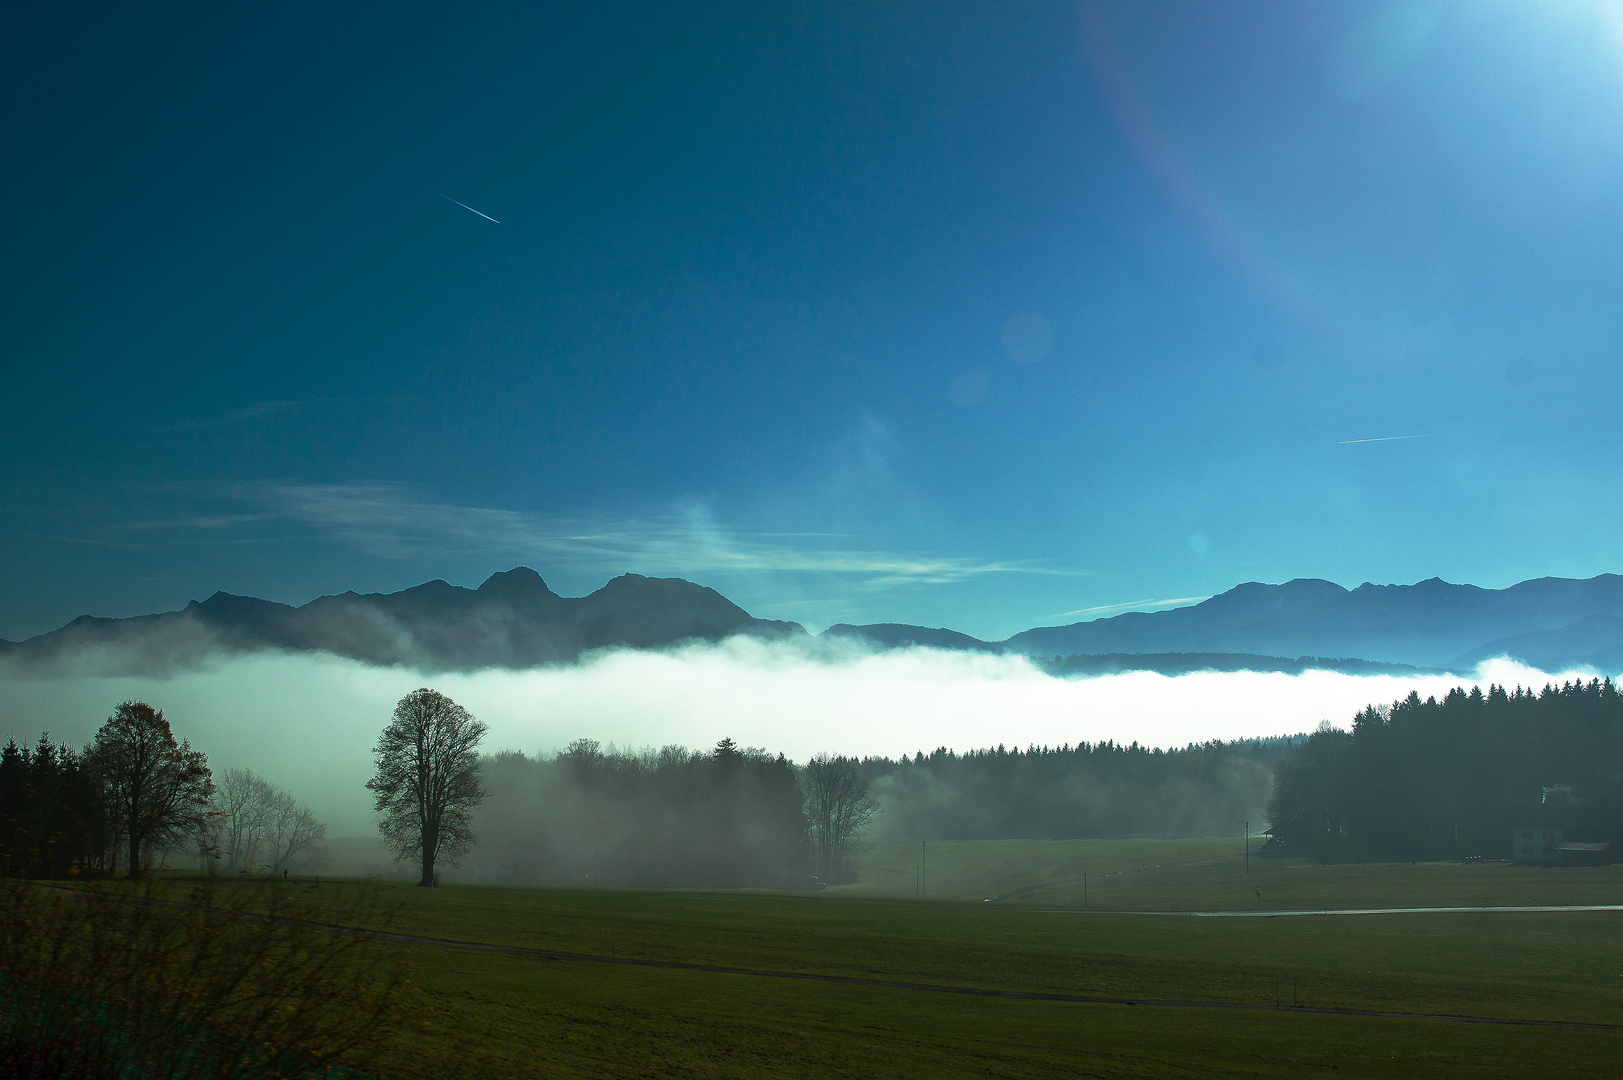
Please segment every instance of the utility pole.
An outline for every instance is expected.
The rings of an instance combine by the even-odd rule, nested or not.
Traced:
[[[1084,873],[1084,906],[1086,909],[1089,905],[1088,900],[1088,877],[1087,873]]]
[[[1249,822],[1247,821],[1245,826],[1246,830],[1245,847],[1245,874],[1249,875]]]
[[[921,896],[927,895],[927,840],[921,840],[921,875],[920,879],[921,883]]]

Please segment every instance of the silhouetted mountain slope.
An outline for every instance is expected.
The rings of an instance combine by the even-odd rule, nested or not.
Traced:
[[[1321,579],[1298,579],[1279,585],[1247,583],[1191,607],[1151,613],[1133,613],[1066,626],[1038,628],[1017,634],[1001,644],[1012,651],[1039,656],[1118,653],[1241,652],[1280,656],[1335,656],[1432,667],[1450,666],[1499,642],[1523,642],[1524,636],[1572,629],[1561,651],[1570,656],[1586,655],[1609,640],[1592,636],[1608,623],[1574,627],[1589,616],[1623,616],[1623,577],[1608,574],[1585,580],[1541,578],[1496,591],[1434,579],[1407,586],[1364,584],[1351,591]],[[1534,657],[1506,648],[1505,653],[1531,661]]]
[[[1375,674],[1411,675],[1435,672],[1439,670],[1398,663],[1349,658],[1298,657],[1294,658],[1244,653],[1195,652],[1191,653],[1130,653],[1084,654],[1032,658],[1046,673],[1066,677],[1090,676],[1146,670],[1167,675],[1180,675],[1200,671],[1230,672],[1245,671],[1299,674],[1308,670],[1323,670],[1362,675]],[[905,624],[835,625],[824,631],[824,636],[852,639],[885,649],[905,648],[917,646],[975,652],[1003,653],[1013,651],[1002,643],[992,643],[951,630],[924,628]]]
[[[1588,666],[1605,672],[1623,672],[1623,615],[1597,614],[1587,616],[1559,629],[1541,631],[1499,639],[1462,655],[1454,660],[1454,667],[1468,667],[1492,657],[1504,655],[1516,657],[1544,670],[1555,670],[1576,665]]]
[[[475,591],[437,580],[392,594],[343,594],[320,597],[300,607],[219,592],[180,611],[125,619],[82,617],[53,632],[10,646],[9,655],[45,659],[94,648],[116,649],[136,669],[191,660],[213,649],[323,651],[376,664],[411,664],[438,670],[471,670],[488,667],[521,667],[571,661],[590,649],[618,646],[657,648],[692,639],[715,641],[737,634],[774,638],[805,634],[799,624],[756,619],[713,590],[681,579],[654,579],[628,573],[586,597],[566,598],[555,595],[535,571],[523,567],[494,575]]]
[[[1234,670],[1299,671],[1306,667],[1353,672],[1410,668],[1465,670],[1494,656],[1509,656],[1549,670],[1583,664],[1607,671],[1623,671],[1623,576],[1603,575],[1590,579],[1535,578],[1499,591],[1447,583],[1435,578],[1407,586],[1363,584],[1353,591],[1320,579],[1298,579],[1279,585],[1247,583],[1190,607],[1150,613],[1138,612],[1064,626],[1036,628],[993,643],[953,631],[898,624],[830,626],[826,635],[861,639],[884,649],[916,645],[984,652],[1011,652],[1039,658],[1064,658],[1065,672]]]
[[[944,628],[932,629],[904,624],[880,624],[854,625],[841,623],[828,627],[823,636],[858,640],[885,648],[898,648],[918,646],[967,651],[1002,652],[1002,647],[962,633]]]
[[[1143,654],[1118,654],[1082,654],[1056,659],[1035,658],[1036,665],[1050,674],[1062,676],[1089,676],[1137,671],[1149,671],[1171,676],[1200,672],[1270,672],[1298,674],[1311,670],[1330,671],[1359,675],[1412,675],[1437,673],[1436,669],[1422,668],[1410,665],[1346,658],[1299,657],[1295,659],[1251,654],[1201,653]]]
[[[834,625],[823,634],[884,648],[915,646],[1033,656],[1063,675],[1144,669],[1175,673],[1198,670],[1300,671],[1310,667],[1361,673],[1405,667],[1464,670],[1489,657],[1507,655],[1549,670],[1585,664],[1610,673],[1623,672],[1623,576],[1603,575],[1588,580],[1541,578],[1496,591],[1433,579],[1406,586],[1364,584],[1351,591],[1324,580],[1298,579],[1279,585],[1247,583],[1190,607],[1028,630],[997,643],[949,630],[896,624]],[[0,653],[13,658],[51,660],[98,648],[115,649],[121,666],[137,672],[194,660],[214,649],[324,651],[377,664],[411,664],[433,669],[517,668],[572,661],[587,651],[607,647],[657,648],[688,640],[716,641],[738,633],[775,639],[805,634],[799,624],[755,619],[717,592],[687,581],[624,575],[584,598],[560,597],[530,568],[495,574],[475,590],[436,580],[395,593],[326,595],[299,607],[219,592],[180,611],[122,619],[80,617],[60,629],[20,643],[0,642]]]

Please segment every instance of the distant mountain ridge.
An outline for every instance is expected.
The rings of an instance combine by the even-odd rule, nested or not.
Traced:
[[[1095,674],[1131,670],[1178,672],[1201,670],[1301,671],[1310,667],[1359,673],[1435,670],[1470,671],[1482,660],[1505,655],[1548,671],[1581,666],[1623,673],[1623,576],[1607,574],[1588,579],[1540,578],[1497,591],[1431,579],[1411,585],[1363,585],[1351,590],[1321,579],[1298,579],[1280,584],[1245,583],[1193,606],[1027,630],[995,643],[952,630],[897,624],[835,624],[821,636],[886,649],[914,646],[1033,657],[1056,674]],[[61,628],[20,643],[0,642],[0,655],[47,661],[98,648],[117,650],[128,669],[144,671],[193,660],[212,651],[322,651],[379,665],[406,664],[433,670],[516,668],[572,662],[591,650],[616,647],[647,649],[744,634],[773,641],[809,637],[798,623],[757,619],[716,591],[682,579],[622,575],[586,597],[559,597],[533,569],[520,567],[493,575],[475,590],[436,580],[395,593],[329,595],[298,607],[220,592],[173,612],[122,619],[80,617]]]
[[[439,670],[474,670],[490,667],[520,668],[572,661],[589,650],[609,647],[658,648],[690,640],[717,641],[740,633],[770,639],[806,634],[800,624],[756,619],[714,590],[683,580],[622,575],[586,597],[566,598],[554,593],[535,570],[520,567],[490,576],[476,591],[437,580],[395,593],[327,595],[299,607],[221,592],[178,611],[123,619],[80,617],[58,630],[7,647],[6,653],[23,658],[47,658],[86,648],[113,647],[127,653],[134,665],[182,662],[207,650],[248,651],[272,649],[299,652],[322,651],[379,665],[409,664]]]
[[[822,636],[857,640],[887,648],[899,648],[917,646],[952,650],[999,653],[1005,651],[1001,645],[988,642],[957,631],[941,628],[934,629],[904,624],[879,624],[855,625],[840,623],[827,627]]]
[[[1153,612],[1136,612],[1068,625],[1029,629],[1000,642],[987,642],[950,631],[893,624],[830,627],[829,633],[891,647],[912,643],[1041,657],[1119,654],[1255,654],[1266,657],[1339,657],[1381,663],[1465,671],[1494,656],[1509,656],[1547,670],[1574,665],[1623,672],[1623,576],[1606,574],[1588,579],[1539,578],[1496,590],[1429,579],[1412,585],[1363,585],[1351,590],[1322,579],[1297,579],[1281,584],[1246,583],[1190,607]]]

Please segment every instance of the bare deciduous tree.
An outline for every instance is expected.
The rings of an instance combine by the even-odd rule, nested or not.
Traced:
[[[248,769],[231,769],[224,772],[219,781],[215,804],[219,826],[218,853],[223,857],[224,869],[233,871],[244,870],[255,864],[268,822],[270,785]]]
[[[209,820],[208,834],[203,842],[205,858],[223,864],[224,870],[272,872],[296,869],[321,857],[320,846],[326,837],[326,828],[308,807],[301,806],[291,794],[276,787],[249,769],[229,769],[222,774]]]
[[[845,874],[847,859],[854,844],[879,810],[877,802],[868,796],[866,781],[862,779],[855,762],[843,757],[834,758],[825,753],[811,758],[803,772],[805,811],[809,822],[812,847],[819,874],[826,880],[838,880]]]
[[[297,804],[290,795],[282,793],[282,802],[271,832],[271,870],[285,872],[320,864],[325,861],[326,825],[317,819],[309,807]]]
[[[459,705],[433,689],[420,688],[400,700],[375,749],[375,775],[366,786],[374,792],[375,809],[383,816],[378,825],[384,841],[400,858],[421,860],[421,886],[435,885],[435,861],[443,859],[453,865],[477,843],[472,827],[472,810],[486,795],[481,786],[477,745],[488,728]]]
[[[214,787],[205,755],[191,749],[189,742],[177,743],[163,712],[143,702],[128,701],[120,704],[95,736],[84,760],[99,784],[114,834],[114,869],[120,843],[127,844],[130,878],[142,872],[142,850],[163,849],[197,833]]]

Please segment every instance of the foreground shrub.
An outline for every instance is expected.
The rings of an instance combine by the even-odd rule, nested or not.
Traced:
[[[12,1080],[121,1080],[125,1074],[117,1067],[107,1049],[101,1046],[5,1035],[0,1035],[0,1075]]]
[[[353,1076],[401,1026],[404,984],[400,967],[382,943],[319,928],[322,923],[377,924],[376,894],[357,887],[309,887],[261,882],[211,882],[164,889],[159,883],[123,890],[101,884],[65,890],[8,880],[0,888],[0,1074],[43,1077],[242,1078]]]

